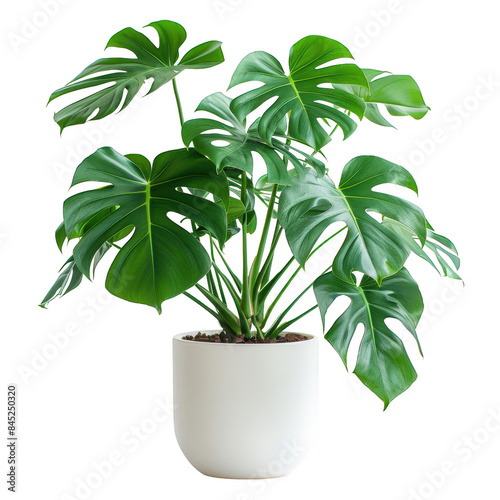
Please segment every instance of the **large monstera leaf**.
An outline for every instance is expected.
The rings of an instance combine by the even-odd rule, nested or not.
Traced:
[[[285,187],[280,195],[279,220],[285,230],[287,239],[293,254],[300,264],[304,266],[308,256],[321,235],[332,223],[341,222],[347,224],[347,235],[333,262],[333,272],[338,278],[354,283],[353,271],[360,271],[380,283],[384,277],[392,275],[402,268],[408,256],[407,245],[404,237],[384,225],[368,213],[373,212],[400,222],[424,244],[426,240],[426,219],[420,208],[410,202],[396,196],[374,191],[377,187],[386,184],[395,184],[417,192],[417,186],[411,174],[402,167],[381,158],[372,156],[361,156],[353,159],[344,167],[338,188],[328,176],[320,177],[310,169],[304,178],[293,177],[291,187]]]
[[[126,49],[135,54],[134,58],[115,57],[99,59],[87,67],[69,83],[51,94],[49,102],[63,95],[76,91],[103,85],[109,86],[63,108],[55,114],[54,118],[62,130],[66,127],[84,123],[89,119],[100,119],[116,111],[125,109],[137,94],[147,79],[153,78],[153,83],[148,93],[153,92],[186,69],[199,69],[208,68],[222,63],[224,59],[220,42],[216,41],[205,42],[188,51],[179,62],[179,49],[186,39],[185,29],[180,25],[171,21],[158,21],[148,25],[157,31],[159,38],[158,47],[146,36],[132,28],[125,28],[112,36],[105,48],[112,47]]]
[[[291,47],[289,58],[289,74],[287,75],[279,61],[268,53],[259,51],[247,55],[238,66],[231,80],[230,88],[241,83],[256,81],[264,83],[260,87],[243,94],[233,100],[231,107],[237,117],[241,120],[258,107],[270,100],[275,100],[263,114],[258,126],[258,133],[268,144],[272,145],[272,138],[284,117],[290,112],[289,135],[298,141],[308,144],[316,150],[320,149],[332,139],[319,121],[330,120],[340,125],[346,138],[353,133],[356,127],[356,122],[338,108],[351,111],[361,119],[365,110],[365,102],[360,97],[341,89],[324,87],[324,84],[344,84],[368,87],[368,83],[362,70],[354,64],[326,64],[344,58],[353,58],[347,47],[338,42],[324,36],[307,36]]]
[[[237,168],[253,175],[253,162],[252,153],[254,152],[261,156],[266,165],[269,182],[275,184],[290,185],[290,179],[285,158],[299,171],[304,169],[301,162],[293,152],[297,152],[303,157],[303,161],[307,162],[323,175],[326,167],[322,162],[307,154],[299,151],[275,138],[272,139],[272,147],[264,142],[257,132],[259,122],[254,123],[247,131],[245,120],[239,120],[230,109],[231,99],[221,93],[215,93],[205,98],[198,106],[197,111],[203,111],[211,113],[225,121],[203,118],[192,119],[186,122],[183,127],[182,132],[184,142],[188,147],[192,141],[196,150],[210,158],[216,164],[219,171],[226,167]],[[284,129],[278,129],[277,133],[284,134]]]
[[[397,75],[382,71],[370,69],[363,69],[370,86],[369,90],[359,86],[350,86],[341,85],[336,87],[353,93],[363,99],[366,103],[365,117],[372,122],[382,126],[392,127],[392,125],[380,112],[379,105],[384,105],[391,116],[410,116],[415,119],[421,119],[426,115],[430,108],[426,105],[419,87],[415,80],[410,75]]]
[[[392,318],[400,321],[418,342],[416,327],[423,311],[423,302],[418,286],[407,270],[403,268],[396,274],[385,279],[380,286],[371,278],[364,276],[359,285],[345,282],[330,272],[315,280],[314,289],[324,324],[327,310],[338,297],[347,296],[351,301],[350,305],[327,331],[325,337],[339,354],[347,369],[347,359],[348,351],[356,329],[359,324],[364,325],[364,332],[359,349],[356,365],[354,372],[362,382],[382,400],[386,408],[391,401],[410,387],[417,377],[402,341],[386,324],[387,319]]]
[[[207,199],[184,192],[182,188],[203,190],[210,193],[227,207],[229,202],[229,190],[226,175],[217,173],[212,162],[193,150],[180,149],[163,153],[156,157],[152,166],[147,159],[139,155],[122,156],[111,148],[106,147],[100,149],[83,161],[76,170],[72,186],[88,181],[106,183],[107,186],[79,193],[67,199],[64,204],[64,219],[66,234],[70,236],[78,225],[94,217],[98,220],[81,238],[73,252],[75,263],[85,276],[90,277],[91,266],[99,249],[113,237],[133,228],[132,236],[118,252],[109,270],[106,281],[106,288],[113,294],[123,299],[152,306],[160,312],[162,302],[181,293],[199,281],[210,269],[210,258],[202,245],[195,237],[169,217],[170,212],[177,213],[203,227],[222,244],[225,240],[227,223],[225,208]]]

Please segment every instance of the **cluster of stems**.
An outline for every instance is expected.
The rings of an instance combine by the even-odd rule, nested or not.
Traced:
[[[212,267],[206,276],[206,287],[198,283],[195,287],[208,303],[186,291],[185,295],[217,319],[222,328],[227,332],[236,335],[244,335],[249,338],[255,336],[274,339],[297,321],[317,308],[317,304],[291,319],[285,319],[292,309],[305,293],[312,289],[312,283],[303,290],[270,321],[272,314],[288,288],[296,277],[303,269],[292,256],[274,275],[272,271],[274,255],[283,230],[274,214],[276,213],[278,198],[278,184],[273,184],[268,202],[261,196],[256,197],[267,206],[267,210],[256,255],[253,259],[249,259],[248,240],[247,211],[240,218],[242,238],[242,275],[240,279],[230,266],[217,244],[210,235],[210,253],[212,261]],[[240,198],[243,206],[247,207],[248,181],[246,172],[242,171]],[[175,77],[172,81],[181,127],[184,123],[183,113]],[[343,230],[342,229],[318,245],[309,255],[308,260],[324,245]],[[297,267],[285,283],[280,283],[288,270],[295,263]],[[271,293],[279,285],[278,291],[269,305],[267,303]],[[233,311],[228,304],[229,295],[234,305]],[[273,221],[274,219],[274,230],[270,238]],[[193,232],[197,229],[193,222]],[[324,272],[330,270],[330,265]]]

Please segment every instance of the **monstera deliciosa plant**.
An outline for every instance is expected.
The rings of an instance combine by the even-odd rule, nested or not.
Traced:
[[[340,132],[347,140],[362,119],[390,128],[389,117],[407,116],[420,120],[429,110],[413,77],[357,67],[349,50],[339,42],[323,36],[307,36],[291,46],[287,70],[273,55],[259,50],[244,57],[233,74],[229,87],[236,98],[218,92],[203,99],[197,109],[201,115],[185,122],[176,81],[184,71],[209,68],[224,62],[220,41],[208,41],[178,56],[187,34],[182,26],[168,20],[149,24],[156,31],[158,42],[129,27],[112,36],[107,46],[130,50],[131,56],[98,59],[50,97],[50,101],[86,89],[86,96],[62,108],[53,117],[62,130],[124,110],[136,95],[148,85],[147,95],[171,81],[183,129],[178,149],[160,153],[152,162],[140,154],[122,154],[109,147],[101,147],[77,167],[71,186],[95,181],[103,186],[71,195],[63,205],[64,220],[55,232],[59,249],[74,239],[77,243],[42,305],[77,288],[85,277],[91,279],[99,262],[108,251],[115,254],[106,276],[106,288],[110,293],[128,301],[152,306],[160,312],[164,301],[182,293],[216,318],[227,335],[275,339],[302,317],[319,308],[327,338],[347,366],[347,354],[356,329],[361,324],[364,328],[354,374],[387,405],[413,383],[417,376],[401,339],[387,326],[387,319],[398,319],[417,340],[416,328],[423,311],[422,294],[404,264],[412,252],[428,262],[444,275],[458,280],[459,259],[453,243],[435,232],[421,209],[412,202],[382,191],[379,186],[396,185],[417,193],[415,179],[401,166],[376,156],[356,156],[339,172],[336,166],[326,167],[324,149]],[[280,306],[284,293],[318,248],[331,248],[331,265],[290,303]],[[351,304],[333,324],[326,324],[326,313],[338,297],[348,296]],[[318,304],[303,312],[291,314],[292,309],[312,287]],[[292,254],[287,262],[275,262],[275,252],[281,237],[285,236]],[[249,255],[247,239],[261,228],[257,254]],[[234,255],[232,238],[241,238],[242,253]],[[239,84],[255,83],[254,88],[237,96]],[[242,263],[240,276],[230,266],[235,257]],[[265,215],[258,221],[258,205],[265,207]],[[340,222],[338,232],[328,229]]]

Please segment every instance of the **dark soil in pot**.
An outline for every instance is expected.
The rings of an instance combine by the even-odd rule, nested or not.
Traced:
[[[184,336],[183,340],[197,341],[215,343],[229,343],[262,344],[286,343],[308,340],[312,337],[306,335],[295,333],[288,333],[282,336],[279,336],[275,339],[266,338],[262,339],[255,336],[248,338],[243,335],[235,335],[221,331],[220,333],[214,334],[207,334],[199,332],[195,336],[189,335]]]

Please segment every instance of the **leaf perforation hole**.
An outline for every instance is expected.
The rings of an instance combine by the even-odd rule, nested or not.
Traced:
[[[369,334],[369,332],[366,332],[366,327],[361,323],[356,326],[355,331],[348,349],[347,358],[347,366],[349,371],[352,372],[354,371],[356,364],[359,350],[365,333]]]
[[[100,108],[96,108],[89,116],[87,119],[87,122],[92,121],[98,114],[100,110]]]
[[[147,31],[147,36],[149,39],[158,50],[160,46],[160,38],[158,33],[156,29],[152,26],[146,26],[143,28]],[[130,54],[130,51],[127,52]]]
[[[410,197],[417,198],[417,194],[411,189],[406,187],[395,184],[389,183],[380,184],[375,186],[371,188],[371,191],[375,193],[380,193],[398,197],[404,199]]]
[[[380,223],[383,221],[383,217],[380,213],[373,210],[366,209],[365,212],[366,214],[375,220]]]
[[[211,145],[215,147],[219,147],[221,148],[230,146],[232,144],[228,141],[222,140],[220,139],[216,139],[218,140],[213,140],[211,141]]]
[[[273,96],[263,103],[253,111],[246,117],[247,121],[247,123],[253,123],[257,117],[262,117],[266,111],[270,109],[279,99],[279,96]]]
[[[353,64],[353,59],[347,57],[344,57],[336,59],[333,61],[331,60],[314,67],[315,70],[318,70],[331,68],[341,64]]]
[[[340,110],[340,108],[332,103],[328,101],[323,100],[320,98],[314,100],[314,103],[323,105],[333,109],[337,109]],[[323,118],[318,118],[319,123],[324,123],[323,120]],[[322,88],[320,87],[318,86],[318,88]]]
[[[420,358],[420,352],[419,354],[418,344],[412,334],[406,328],[400,320],[393,318],[385,318],[384,322],[387,328],[390,330],[402,341],[407,352],[412,361],[412,363]]]
[[[71,187],[71,195],[77,194],[88,191],[99,189],[113,189],[113,184],[106,182],[90,181],[86,181],[75,185],[75,186]]]

